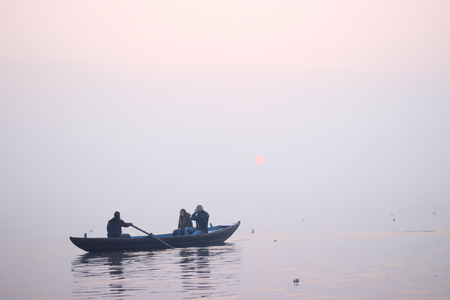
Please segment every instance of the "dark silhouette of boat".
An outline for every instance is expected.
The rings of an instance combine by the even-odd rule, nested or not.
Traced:
[[[240,224],[240,221],[230,225],[223,225],[211,227],[208,228],[208,233],[206,234],[190,236],[172,236],[172,234],[166,234],[147,236],[126,237],[112,238],[96,238],[74,237],[70,237],[71,242],[81,249],[90,252],[102,252],[125,251],[147,251],[165,249],[172,247],[174,248],[197,247],[209,246],[222,244],[236,231]]]

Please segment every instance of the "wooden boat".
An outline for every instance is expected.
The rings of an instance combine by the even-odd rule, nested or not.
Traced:
[[[170,246],[175,248],[194,247],[198,247],[216,245],[223,243],[236,231],[240,224],[240,221],[230,225],[223,225],[211,227],[208,228],[208,233],[194,236],[172,236],[172,234],[165,234],[150,236],[121,237],[117,238],[94,238],[70,237],[70,240],[79,248],[88,252],[98,252],[127,251],[144,251],[164,249],[170,248]]]

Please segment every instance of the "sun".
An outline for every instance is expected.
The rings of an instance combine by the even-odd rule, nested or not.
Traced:
[[[255,164],[259,165],[263,165],[265,162],[265,158],[263,156],[259,155],[255,157]]]

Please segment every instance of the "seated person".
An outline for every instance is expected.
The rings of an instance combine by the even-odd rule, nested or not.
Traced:
[[[185,228],[188,227],[192,227],[193,225],[191,218],[191,214],[185,211],[187,210],[181,208],[180,213],[178,225],[178,229],[175,229],[173,232],[173,236],[183,236],[185,232]]]
[[[131,223],[127,223],[120,219],[120,212],[116,211],[114,214],[114,218],[108,221],[107,228],[108,235],[107,233],[108,238],[119,237],[122,235],[122,231],[121,227],[128,227],[134,225]]]
[[[202,205],[198,205],[194,213],[191,218],[191,219],[196,221],[196,228],[190,227],[185,228],[185,235],[200,235],[206,233],[208,233],[208,228],[209,214],[205,211],[203,209]]]

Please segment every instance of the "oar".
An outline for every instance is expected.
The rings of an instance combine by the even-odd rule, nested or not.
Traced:
[[[167,246],[173,249],[175,249],[175,248],[162,240],[158,238],[152,234],[149,233],[133,225],[131,225],[131,226],[140,231],[158,240]]]

